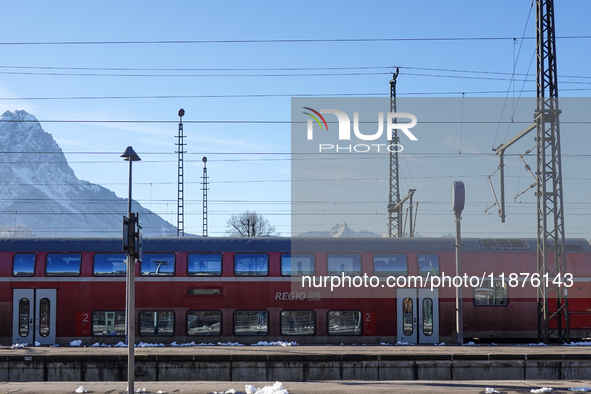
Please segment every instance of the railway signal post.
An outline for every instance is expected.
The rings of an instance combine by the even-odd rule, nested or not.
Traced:
[[[124,250],[127,254],[126,285],[126,321],[128,353],[128,393],[134,393],[134,387],[135,363],[134,360],[135,326],[135,259],[137,255],[135,244],[136,236],[140,233],[136,232],[136,225],[138,222],[138,215],[131,212],[132,208],[132,165],[133,161],[140,161],[140,158],[130,145],[124,152],[121,156],[125,161],[129,161],[129,178],[128,201],[128,211],[127,222],[124,216],[124,227],[123,242]]]

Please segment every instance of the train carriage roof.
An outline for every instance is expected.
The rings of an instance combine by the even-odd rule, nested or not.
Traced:
[[[455,238],[450,238],[295,238],[284,237],[262,238],[188,237],[181,238],[173,237],[153,237],[144,239],[144,252],[277,252],[339,252],[418,253],[455,252]],[[94,238],[61,237],[51,238],[33,237],[29,238],[0,238],[0,252],[122,252],[122,238],[106,237]],[[463,238],[462,252],[522,252],[527,251],[536,252],[536,239],[513,238]],[[566,239],[566,252],[591,252],[591,247],[586,239]]]

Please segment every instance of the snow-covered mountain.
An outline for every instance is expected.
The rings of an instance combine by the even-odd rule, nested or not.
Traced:
[[[312,231],[299,234],[298,237],[382,237],[383,235],[366,230],[355,231],[349,228],[346,222],[341,221],[330,229],[323,231]]]
[[[0,118],[0,225],[6,234],[6,229],[20,229],[27,228],[33,235],[46,236],[116,236],[121,234],[122,217],[127,211],[127,200],[117,197],[115,193],[99,185],[78,179],[68,164],[61,149],[50,134],[44,131],[33,115],[21,110],[12,112],[7,111]],[[146,235],[163,235],[176,234],[176,228],[155,214],[133,201],[133,212],[140,212],[140,222]]]

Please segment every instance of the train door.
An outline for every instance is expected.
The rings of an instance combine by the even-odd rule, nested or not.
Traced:
[[[439,337],[438,295],[438,289],[397,289],[397,337],[399,342],[415,343],[439,343]]]
[[[13,343],[25,343],[33,345],[35,341],[41,344],[54,344],[56,336],[55,330],[56,324],[56,289],[13,289]]]

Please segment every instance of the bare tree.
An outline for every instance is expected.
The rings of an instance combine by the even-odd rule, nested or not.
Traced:
[[[271,223],[261,215],[256,214],[256,212],[247,211],[239,215],[232,215],[226,224],[226,234],[235,237],[274,237],[279,236],[279,234]]]

